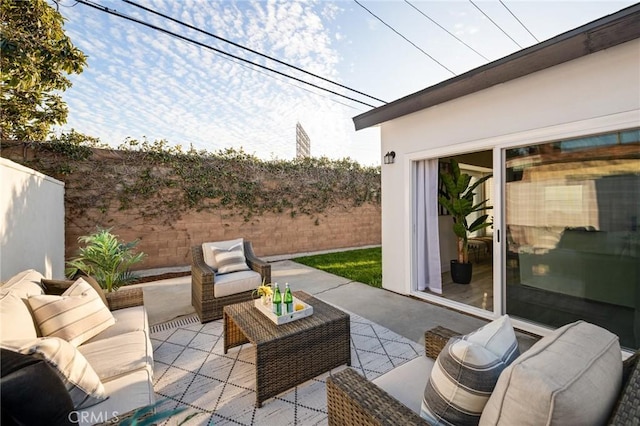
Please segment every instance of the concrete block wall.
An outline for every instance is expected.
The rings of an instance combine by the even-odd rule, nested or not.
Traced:
[[[120,210],[118,183],[113,183],[116,187],[103,184],[116,167],[130,168],[131,172],[142,163],[125,163],[117,151],[94,149],[93,156],[86,161],[72,161],[74,171],[56,177],[64,180],[65,200],[92,199],[95,206],[80,209],[72,208],[73,203],[64,202],[64,258],[68,260],[74,256],[79,248],[78,237],[91,234],[98,228],[109,228],[124,241],[141,240],[137,248],[147,254],[146,260],[135,268],[146,269],[185,266],[190,264],[190,247],[208,241],[218,241],[241,237],[252,241],[257,255],[262,256],[283,256],[320,251],[377,245],[381,244],[381,209],[378,203],[366,203],[357,207],[345,207],[351,200],[343,200],[342,206],[328,208],[324,212],[310,215],[300,213],[292,216],[288,210],[278,213],[267,212],[253,217],[248,221],[240,214],[220,208],[198,211],[194,209],[183,212],[176,221],[166,217],[148,217],[154,206],[153,201],[142,202],[139,211],[135,208]],[[17,144],[12,146],[3,144],[2,156],[55,174],[62,164],[69,164],[63,153],[53,153],[37,149],[30,145]],[[277,181],[265,180],[262,185],[279,185]],[[176,191],[168,188],[160,191]]]
[[[374,245],[380,245],[381,214],[379,206],[366,204],[349,209],[334,208],[318,216],[279,214],[268,213],[249,222],[238,216],[230,216],[232,212],[188,212],[179,220],[170,224],[137,218],[136,214],[113,210],[104,213],[96,209],[86,211],[83,216],[69,219],[66,229],[66,257],[71,259],[78,249],[78,237],[92,232],[98,227],[113,227],[112,232],[125,241],[141,240],[137,248],[147,254],[146,260],[135,269],[146,269],[182,266],[190,264],[190,247],[205,242],[241,238],[251,240],[258,256],[290,255],[301,253]]]

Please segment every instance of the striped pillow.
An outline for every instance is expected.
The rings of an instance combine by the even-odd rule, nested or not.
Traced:
[[[424,393],[420,415],[432,424],[477,425],[484,407],[496,384],[500,374],[519,354],[518,346],[514,331],[507,314],[468,335],[451,338],[436,360]]]
[[[43,359],[52,366],[63,382],[72,400],[75,409],[82,409],[98,403],[107,398],[104,387],[98,376],[86,359],[75,347],[65,340],[54,337],[43,337],[35,339],[7,342],[3,342],[3,347],[25,354],[32,355]]]
[[[222,274],[246,270],[250,269],[247,264],[245,258],[241,242],[227,249],[213,247],[213,253],[218,270],[218,274]]]
[[[83,279],[79,278],[60,296],[46,295],[29,297],[28,301],[34,315],[37,324],[43,336],[58,337],[68,341],[76,347],[98,334],[115,323],[115,319],[93,287]]]
[[[215,260],[213,249],[228,249],[233,246],[240,243],[243,248],[243,238],[236,238],[238,239],[220,241],[212,242],[206,242],[202,244],[204,262],[209,266],[217,273],[218,266]],[[243,249],[243,255],[244,253],[244,247]]]

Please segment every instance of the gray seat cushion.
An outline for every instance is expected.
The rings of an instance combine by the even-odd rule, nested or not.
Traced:
[[[217,298],[254,290],[261,285],[262,281],[261,275],[257,272],[250,270],[218,275],[215,276],[214,287],[214,296]]]

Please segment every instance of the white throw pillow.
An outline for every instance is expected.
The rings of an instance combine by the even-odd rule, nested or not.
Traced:
[[[2,290],[7,290],[11,291],[19,297],[23,299],[26,299],[31,296],[44,294],[44,291],[39,281],[44,277],[41,274],[33,269],[29,269],[15,275],[2,285]]]
[[[115,323],[115,319],[93,287],[83,279],[79,278],[60,296],[46,295],[29,297],[28,301],[37,324],[43,336],[59,337],[77,346],[95,336]]]
[[[519,354],[517,339],[508,316],[504,315],[470,334],[451,338],[438,357],[432,369],[430,378],[425,388],[420,415],[432,424],[476,425],[501,373]]]
[[[227,249],[217,248],[213,248],[213,252],[216,264],[217,264],[218,274],[223,274],[247,270],[251,269],[247,265],[242,247],[243,243],[239,243]]]
[[[244,254],[243,238],[236,239],[214,242],[207,242],[202,244],[204,262],[209,266],[217,273],[218,266],[215,260],[213,250],[215,248],[224,249],[228,249],[240,243]]]
[[[38,337],[37,327],[31,313],[26,301],[22,299],[12,291],[8,290],[0,289],[0,341],[5,342],[5,341],[25,339]]]
[[[43,359],[51,365],[61,378],[71,397],[75,410],[88,407],[106,399],[105,389],[98,376],[86,359],[75,347],[65,340],[54,337],[43,337],[34,339],[3,343],[3,347],[25,354],[34,355]]]
[[[605,329],[583,321],[579,321],[560,328],[538,341],[503,372],[481,416],[480,425],[510,425],[514,424],[533,425],[543,424],[562,425],[598,425],[605,424],[619,394],[622,380],[622,363],[618,337]]]

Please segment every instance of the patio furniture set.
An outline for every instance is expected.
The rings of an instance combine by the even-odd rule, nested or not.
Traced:
[[[622,362],[617,337],[597,326],[580,321],[560,328],[536,342],[533,346],[514,360],[499,373],[494,389],[479,390],[474,396],[465,390],[478,360],[469,355],[471,344],[464,340],[474,338],[442,327],[437,327],[425,332],[425,357],[418,357],[392,370],[372,381],[367,380],[351,368],[340,371],[327,379],[327,398],[329,425],[427,425],[431,424],[530,425],[640,425],[640,350]],[[463,342],[465,356],[453,348]],[[468,410],[461,417],[459,411],[461,406]],[[442,377],[443,371],[451,375],[447,380]],[[477,399],[470,407],[468,398]]]
[[[251,342],[256,347],[256,406],[260,407],[264,401],[284,391],[343,364],[351,364],[349,315],[303,292],[294,292],[295,297],[313,306],[313,316],[277,326],[254,306],[255,290],[262,282],[271,283],[271,266],[255,256],[251,242],[240,239],[226,241],[206,243],[192,247],[192,302],[202,322],[223,318],[224,330],[224,353],[236,346]],[[227,267],[221,274],[221,265],[234,265],[229,259],[235,254],[235,266]]]
[[[495,425],[521,424],[640,424],[640,367],[637,353],[623,363],[618,338],[607,330],[582,321],[562,327],[542,338],[520,356],[509,316],[504,316],[465,336],[439,326],[425,333],[425,353],[371,381],[349,367],[327,377],[327,404],[329,425],[468,424]],[[51,418],[51,424],[91,424],[131,417],[138,408],[154,404],[153,377],[153,355],[141,289],[124,289],[105,294],[89,276],[73,282],[47,280],[33,269],[11,279],[0,289],[2,360],[2,424],[18,424]],[[350,315],[303,292],[294,292],[295,297],[313,307],[313,315],[277,326],[254,306],[254,288],[270,280],[271,266],[254,255],[251,242],[240,239],[218,243],[208,243],[192,248],[192,302],[202,322],[223,318],[225,351],[248,342],[255,346],[256,407],[261,407],[266,400],[332,369],[351,364]]]
[[[350,367],[327,378],[328,417],[330,425],[439,424],[459,424],[510,425],[529,419],[529,424],[627,424],[640,422],[640,367],[637,362],[638,353],[623,363],[618,337],[601,327],[581,321],[561,327],[542,339],[520,356],[514,331],[506,315],[465,336],[439,326],[425,333],[425,357],[418,357],[370,382]],[[278,326],[265,319],[250,301],[224,306],[225,351],[234,346],[249,342],[256,346],[256,406],[260,407],[266,399],[333,368],[345,364],[350,365],[348,315],[304,293],[297,294],[314,306],[314,315],[296,322]],[[294,365],[290,379],[282,373],[283,365]],[[477,366],[483,362],[488,362],[483,375],[476,377]],[[329,314],[326,320],[321,317],[325,311]],[[447,374],[456,379],[442,379]],[[477,390],[475,380],[483,385]],[[201,257],[194,255],[194,264]],[[504,342],[504,349],[495,342]]]

